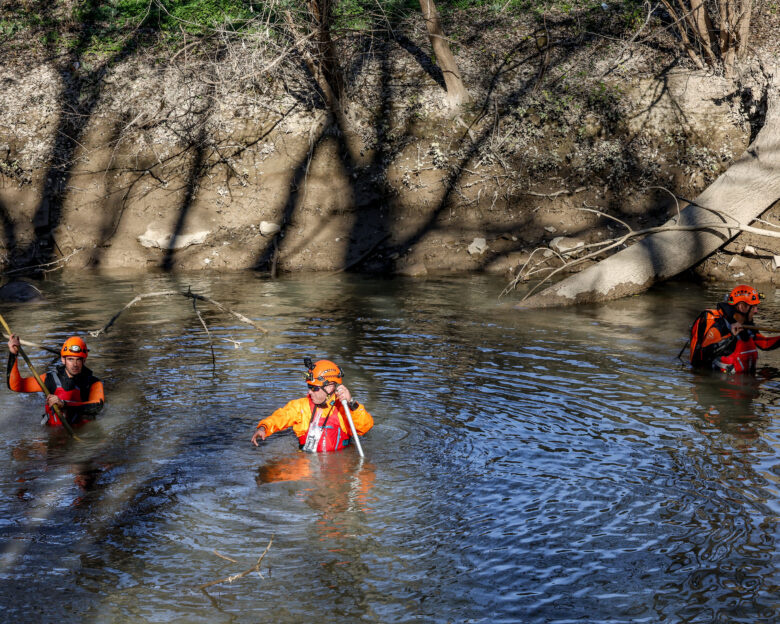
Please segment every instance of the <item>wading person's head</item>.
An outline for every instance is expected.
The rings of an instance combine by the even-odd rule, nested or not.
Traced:
[[[66,372],[69,376],[74,377],[81,373],[88,353],[87,345],[81,338],[74,336],[66,340],[61,349],[61,360],[65,367]]]
[[[306,380],[310,397],[314,404],[319,405],[325,404],[334,393],[336,389],[343,381],[343,374],[340,368],[334,362],[327,360],[320,360],[309,366],[306,376]]]
[[[727,303],[734,308],[735,319],[740,322],[747,323],[751,322],[759,304],[761,296],[756,289],[748,285],[737,285],[730,293],[727,299]]]

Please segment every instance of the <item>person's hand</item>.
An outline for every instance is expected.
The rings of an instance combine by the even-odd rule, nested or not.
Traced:
[[[61,398],[54,394],[48,394],[46,400],[47,406],[53,409],[55,404],[61,409],[65,407],[65,403]]]
[[[734,336],[736,336],[743,330],[743,326],[741,322],[735,321],[731,326],[730,328],[731,332]]]
[[[16,335],[12,334],[9,338],[8,343],[8,347],[10,352],[15,355],[18,355],[20,344],[20,338]]]
[[[267,433],[265,428],[266,427],[262,426],[257,428],[251,439],[251,441],[254,446],[258,446],[258,437],[262,442],[267,437]]]
[[[343,385],[338,385],[335,392],[336,398],[340,401],[345,401],[350,404],[351,400],[351,394],[347,387]]]

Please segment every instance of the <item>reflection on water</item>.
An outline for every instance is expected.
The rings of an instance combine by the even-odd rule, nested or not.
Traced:
[[[56,346],[69,333],[98,328],[137,293],[191,287],[261,322],[270,332],[265,336],[208,306],[198,305],[214,336],[240,342],[215,341],[216,369],[212,369],[208,339],[186,299],[143,300],[121,316],[112,332],[91,343],[90,365],[106,385],[108,402],[98,421],[82,427],[78,444],[63,433],[39,427],[40,397],[0,393],[0,603],[8,621],[182,622],[335,621],[420,622],[775,622],[779,616],[777,554],[780,476],[778,414],[780,352],[761,353],[764,376],[740,380],[693,373],[675,358],[693,317],[723,294],[683,284],[603,306],[521,313],[495,301],[503,285],[494,278],[371,279],[347,276],[298,276],[272,282],[255,275],[89,278],[42,283],[47,303],[5,305],[2,314],[27,339]],[[377,426],[364,438],[366,461],[350,450],[327,456],[304,455],[292,434],[276,434],[256,449],[248,443],[255,423],[283,402],[304,394],[302,359],[327,356],[343,365],[349,387],[374,415]],[[257,573],[199,591],[198,586],[253,566],[273,536],[273,544]],[[778,293],[770,293],[761,314],[776,320],[780,306]]]

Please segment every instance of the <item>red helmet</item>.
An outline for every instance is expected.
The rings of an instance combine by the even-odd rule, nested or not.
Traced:
[[[748,305],[755,306],[759,304],[761,296],[756,289],[748,285],[738,285],[732,290],[727,299],[727,303],[731,305],[735,305],[740,302],[748,303]]]
[[[327,360],[318,360],[308,371],[306,377],[307,384],[314,386],[322,386],[328,383],[333,382],[337,384],[341,384],[343,380],[343,372],[334,362]]]
[[[88,351],[86,343],[81,338],[73,336],[66,340],[61,349],[61,357],[79,357],[85,359],[87,358]]]

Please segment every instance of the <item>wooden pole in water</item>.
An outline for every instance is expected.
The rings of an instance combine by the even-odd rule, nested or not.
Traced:
[[[31,371],[41,390],[47,397],[49,394],[45,386],[43,381],[37,372],[21,345],[19,345],[18,350]],[[76,440],[81,440],[76,435],[67,420],[64,414],[58,405],[55,403],[52,407],[68,433]],[[0,322],[10,337],[13,334],[11,330],[2,315],[0,315]]]

